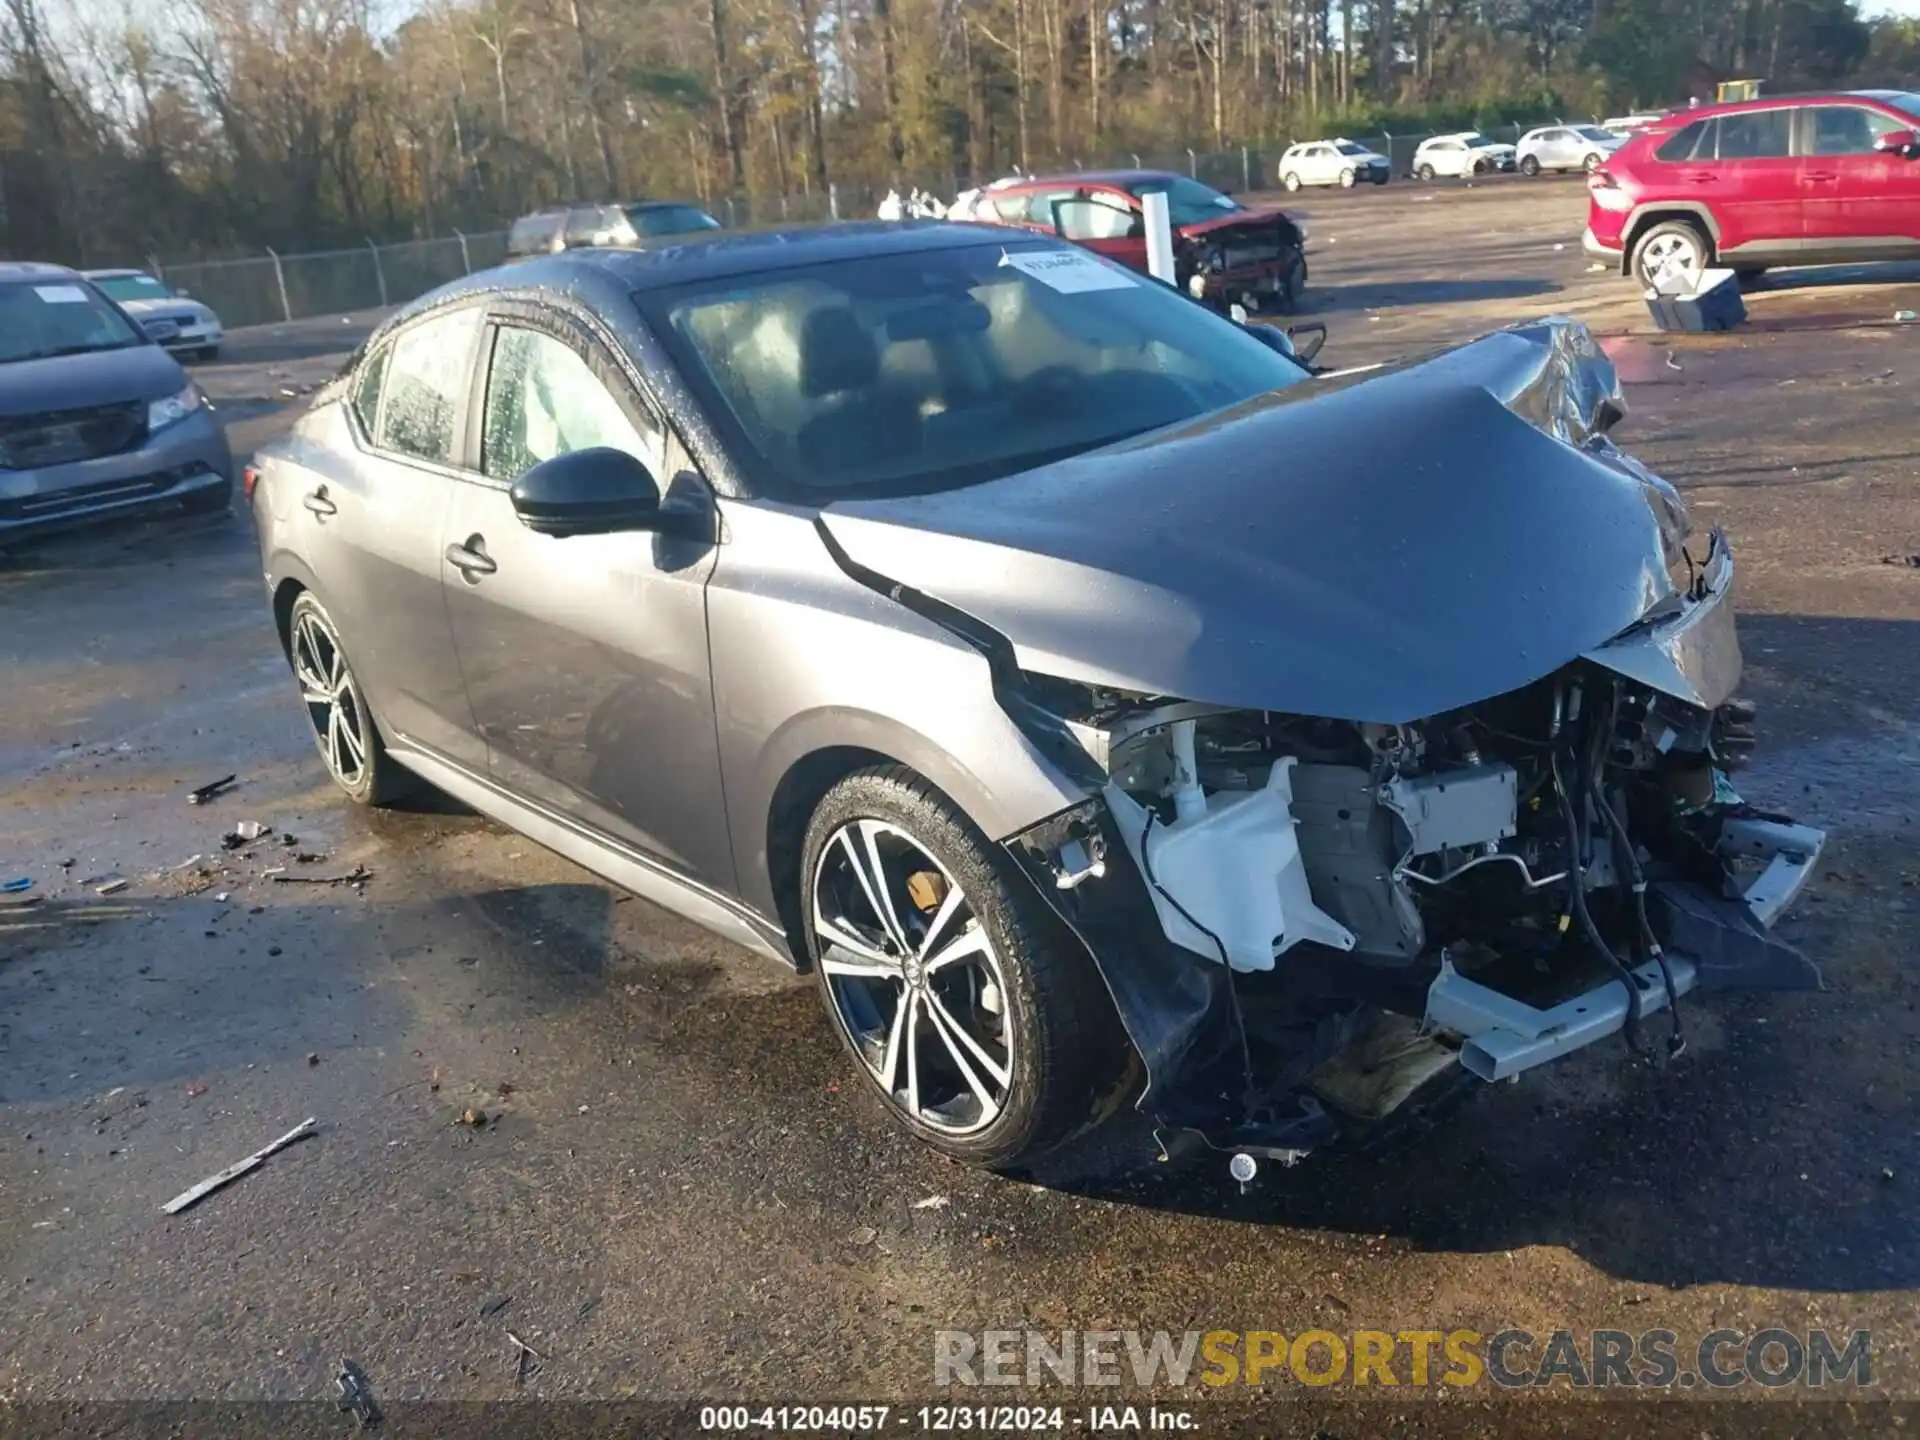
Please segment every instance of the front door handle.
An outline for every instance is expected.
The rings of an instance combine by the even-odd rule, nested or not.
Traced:
[[[1807,183],[1831,183],[1838,180],[1837,172],[1810,172],[1803,177]]]
[[[480,576],[495,573],[498,565],[485,553],[483,536],[473,535],[463,544],[450,545],[445,552],[446,561],[461,571],[468,583],[476,583]]]
[[[336,514],[339,508],[328,498],[325,485],[323,485],[304,496],[302,502],[305,508],[318,517],[324,517]]]

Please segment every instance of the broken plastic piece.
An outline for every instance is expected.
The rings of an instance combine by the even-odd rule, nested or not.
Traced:
[[[189,793],[188,800],[190,804],[202,804],[220,795],[237,783],[237,775],[230,774],[199,787]]]
[[[34,883],[31,877],[17,877],[0,884],[0,892],[9,893],[19,893],[29,890]]]

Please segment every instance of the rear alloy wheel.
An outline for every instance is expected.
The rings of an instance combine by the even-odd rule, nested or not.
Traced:
[[[1633,269],[1636,277],[1645,285],[1651,285],[1656,277],[1664,273],[1679,275],[1696,281],[1710,263],[1711,249],[1705,237],[1691,222],[1675,219],[1654,225],[1641,238],[1634,250]]]
[[[1023,877],[946,799],[911,772],[891,765],[855,773],[830,790],[809,824],[803,858],[808,949],[823,1002],[864,1077],[896,1119],[935,1149],[965,1162],[1001,1169],[1031,1159],[1102,1118],[1130,1073],[1111,1002],[1088,956]]]
[[[289,655],[318,750],[334,783],[355,803],[376,806],[386,804],[413,788],[412,776],[388,756],[330,617],[310,592],[303,592],[294,602],[289,621]]]
[[[1283,176],[1282,182],[1286,190],[1290,192],[1296,192],[1301,189],[1302,183],[1297,173],[1289,172]]]
[[[1415,170],[1416,178],[1424,182],[1434,181],[1436,173],[1432,163],[1422,162]]]
[[[1356,172],[1351,168],[1340,171],[1339,181],[1340,187],[1351,189],[1356,185]]]
[[[1528,154],[1520,159],[1518,166],[1521,173],[1529,177],[1537,177],[1541,169],[1540,162],[1534,154]]]

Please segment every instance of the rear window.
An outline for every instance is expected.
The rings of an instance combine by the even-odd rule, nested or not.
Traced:
[[[1713,149],[1711,135],[1714,121],[1703,119],[1691,123],[1664,142],[1656,151],[1656,158],[1663,162],[1681,162],[1711,157]]]

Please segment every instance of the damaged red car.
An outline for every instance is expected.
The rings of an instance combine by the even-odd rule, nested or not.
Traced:
[[[1277,207],[1250,207],[1192,178],[1177,173],[1142,170],[1030,177],[984,190],[972,208],[972,219],[1055,234],[1144,273],[1149,269],[1143,198],[1152,193],[1166,194],[1174,240],[1176,283],[1186,293],[1223,311],[1236,303],[1250,313],[1293,310],[1307,282],[1306,228]]]

